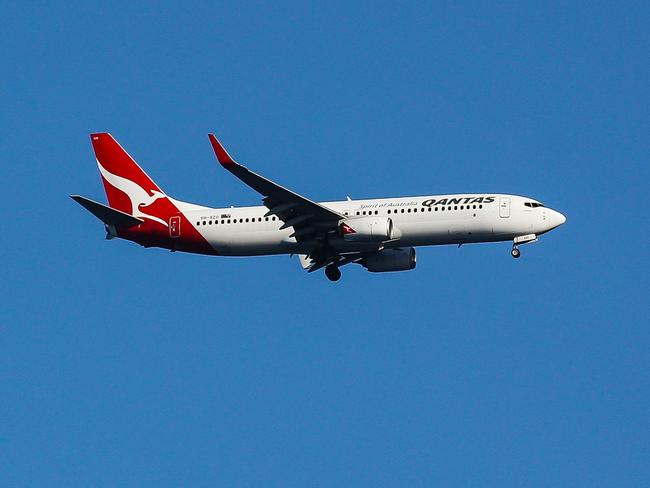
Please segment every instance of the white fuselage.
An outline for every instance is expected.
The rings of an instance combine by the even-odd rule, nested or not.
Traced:
[[[512,241],[511,256],[520,258],[520,245],[536,241],[539,236],[566,222],[564,215],[528,197],[502,194],[460,194],[335,201],[318,203],[276,183],[235,161],[213,133],[208,136],[216,157],[222,167],[260,195],[264,205],[252,207],[208,208],[171,198],[147,175],[109,133],[91,133],[91,140],[108,200],[108,206],[79,195],[70,195],[74,200],[104,223],[108,238],[119,237],[141,245],[204,255],[245,256],[297,254],[302,267],[309,272],[323,269],[328,280],[335,281],[341,278],[340,266],[354,263],[376,273],[413,270],[416,266],[416,247],[421,246],[503,241]]]
[[[419,246],[504,241],[531,234],[540,235],[564,223],[565,218],[561,213],[543,206],[537,201],[528,197],[500,194],[457,194],[394,198],[321,202],[322,206],[332,209],[351,220],[370,216],[387,217],[391,219],[399,237],[384,245],[388,247]],[[281,230],[283,222],[273,215],[268,215],[268,208],[263,206],[231,208],[207,208],[178,202],[184,215],[196,229],[220,255],[245,256],[292,253],[309,253],[314,244],[308,241],[300,243],[290,235],[295,231],[290,227]],[[364,250],[364,244],[346,242],[334,235],[329,244],[341,252]]]

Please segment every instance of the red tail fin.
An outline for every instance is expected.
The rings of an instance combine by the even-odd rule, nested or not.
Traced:
[[[91,134],[91,138],[103,183],[110,207],[140,218],[147,218],[167,226],[169,217],[178,212],[162,191],[155,183],[138,165],[135,161],[108,132]]]

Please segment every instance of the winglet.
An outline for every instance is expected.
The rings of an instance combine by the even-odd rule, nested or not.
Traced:
[[[237,164],[232,158],[221,144],[211,132],[208,136],[211,143],[214,151],[221,165],[225,167],[232,166]]]

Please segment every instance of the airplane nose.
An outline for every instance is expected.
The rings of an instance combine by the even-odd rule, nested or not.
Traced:
[[[566,221],[566,216],[561,213],[557,211],[553,210],[550,216],[550,220],[551,228],[555,228],[565,223]]]

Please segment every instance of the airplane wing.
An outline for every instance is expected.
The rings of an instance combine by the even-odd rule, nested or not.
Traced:
[[[275,183],[268,179],[251,171],[244,166],[234,161],[214,135],[209,133],[209,138],[217,158],[222,166],[263,196],[263,204],[270,210],[266,215],[276,215],[283,223],[282,228],[294,227],[294,231],[292,235],[298,242],[326,234],[337,229],[339,221],[347,217],[321,205]]]

